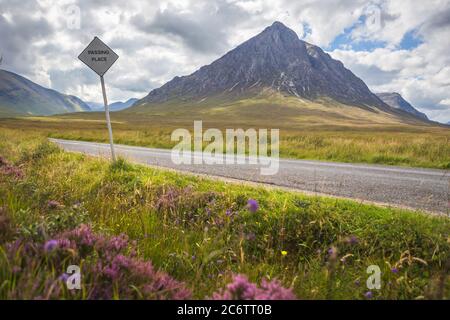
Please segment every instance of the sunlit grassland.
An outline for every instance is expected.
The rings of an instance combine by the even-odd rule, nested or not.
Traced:
[[[48,200],[58,201],[69,209],[75,204],[85,212],[73,223],[88,223],[98,232],[113,234],[125,233],[137,242],[139,256],[152,261],[155,266],[189,285],[196,298],[203,298],[226,284],[233,273],[246,274],[254,281],[264,278],[279,278],[286,287],[292,286],[301,299],[364,299],[367,266],[378,264],[382,271],[382,290],[373,290],[374,297],[381,299],[449,298],[450,286],[446,265],[450,258],[450,219],[397,209],[382,208],[350,201],[310,196],[290,192],[215,181],[163,170],[128,164],[123,161],[111,166],[107,161],[61,151],[46,141],[50,124],[55,123],[61,128],[63,122],[49,122],[44,119],[36,121],[23,120],[20,129],[0,129],[0,154],[23,170],[24,178],[19,181],[3,176],[0,182],[0,207],[4,207],[17,231],[17,235],[40,239],[69,226],[58,221],[63,211],[48,210]],[[143,144],[153,138],[150,131],[147,137],[139,137],[135,131],[116,130],[116,138],[133,139]],[[248,199],[257,199],[261,209],[254,213],[247,211],[246,204]],[[339,256],[331,262],[328,252],[334,246]],[[70,124],[66,134],[75,134]],[[354,237],[357,241],[349,244],[349,237]],[[6,270],[8,266],[0,264],[0,270]],[[233,212],[233,219],[227,212]]]
[[[394,123],[384,124],[375,122],[371,124],[363,122],[338,121],[317,115],[311,116],[303,115],[300,121],[289,121],[285,119],[266,120],[268,110],[256,120],[246,115],[241,119],[237,116],[224,117],[194,113],[174,115],[111,113],[115,143],[160,148],[172,148],[177,143],[170,140],[172,131],[178,128],[185,128],[193,132],[193,120],[203,120],[203,129],[216,128],[223,130],[227,128],[280,128],[280,157],[358,163],[367,163],[450,169],[450,129],[440,126]],[[103,113],[87,113],[61,116],[8,119],[0,119],[0,128],[13,128],[28,132],[40,133],[49,137],[89,141],[108,142],[108,137]]]

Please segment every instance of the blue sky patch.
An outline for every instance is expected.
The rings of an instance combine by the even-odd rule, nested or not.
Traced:
[[[417,35],[417,31],[415,30],[411,30],[405,34],[400,44],[400,48],[406,50],[411,50],[416,48],[422,44],[423,44],[423,40]]]
[[[345,29],[344,32],[337,36],[330,45],[326,47],[326,51],[332,51],[336,49],[343,49],[348,50],[350,49],[356,51],[372,51],[378,48],[384,48],[386,44],[384,41],[370,40],[356,40],[352,39],[352,34],[355,29],[360,25],[365,23],[366,18],[364,15],[359,18],[357,22],[350,27]]]

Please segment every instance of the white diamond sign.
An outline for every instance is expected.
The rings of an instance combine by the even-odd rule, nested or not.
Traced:
[[[119,57],[116,53],[105,44],[96,36],[94,39],[87,47],[79,56],[78,58],[101,77],[104,75],[117,60]]]

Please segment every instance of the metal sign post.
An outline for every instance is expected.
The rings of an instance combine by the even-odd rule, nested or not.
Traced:
[[[96,36],[94,39],[87,47],[79,56],[78,58],[90,68],[100,76],[103,97],[107,124],[111,149],[111,154],[113,162],[117,161],[116,160],[113,139],[112,128],[110,118],[109,110],[104,79],[104,75],[109,69],[117,60],[120,57],[113,51]]]
[[[107,126],[108,128],[109,138],[111,149],[111,153],[113,162],[117,161],[116,160],[113,139],[112,128],[110,120],[109,107],[107,99],[105,86],[104,77],[102,76],[99,78],[101,79],[101,83],[103,96],[104,103],[106,116]]]

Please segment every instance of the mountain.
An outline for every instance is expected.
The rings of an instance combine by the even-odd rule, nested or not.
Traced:
[[[395,93],[377,93],[377,96],[388,105],[393,108],[402,110],[412,114],[420,118],[425,120],[429,120],[425,113],[420,112],[416,109],[408,102],[398,93],[394,92]]]
[[[131,98],[125,102],[116,102],[112,104],[109,105],[111,111],[118,111],[126,109],[130,107],[139,100],[135,98]]]
[[[306,100],[313,101],[326,98],[343,104],[360,107],[371,111],[376,110],[393,113],[399,113],[387,105],[371,92],[365,83],[357,77],[339,61],[335,60],[320,48],[299,39],[295,32],[278,21],[258,35],[245,42],[219,59],[188,76],[176,77],[161,87],[150,92],[148,96],[136,103],[130,110],[142,110],[156,104],[177,102],[188,103],[202,102],[209,99],[236,100],[265,94],[278,93],[284,96],[290,96]]]
[[[89,111],[90,109],[88,105],[78,98],[74,96],[62,94],[54,90],[45,88],[17,74],[0,69],[0,116],[29,115],[48,115],[72,112]]]
[[[110,111],[120,111],[128,108],[138,101],[139,100],[135,98],[131,98],[125,102],[116,102],[109,105]],[[100,103],[90,102],[86,103],[89,105],[92,111],[100,111],[104,110],[104,105]]]
[[[102,110],[104,109],[104,105],[103,103],[91,102],[86,102],[86,104],[90,107],[91,111],[97,111]]]

